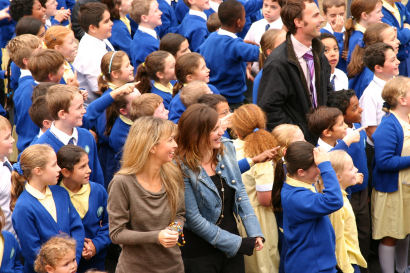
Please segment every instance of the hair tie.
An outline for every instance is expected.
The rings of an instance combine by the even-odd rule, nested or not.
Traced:
[[[18,163],[14,163],[12,166],[13,170],[17,172],[19,175],[23,175],[23,172],[21,168],[20,162],[16,162]]]
[[[110,74],[111,73],[111,69],[113,58],[117,51],[113,51],[113,53],[110,59],[109,68],[108,73]]]
[[[259,47],[259,51],[262,55],[263,53],[263,51],[261,47]]]
[[[253,132],[257,132],[259,129],[260,128],[255,128],[253,131]]]
[[[146,68],[145,67],[145,62],[143,62],[142,65],[142,67]]]
[[[387,102],[385,101],[383,104],[382,108],[391,109],[391,105]]]

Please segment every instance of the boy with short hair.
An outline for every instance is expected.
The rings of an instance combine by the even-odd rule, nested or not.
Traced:
[[[197,52],[200,46],[205,40],[209,34],[208,29],[206,25],[207,21],[207,16],[204,11],[209,9],[210,7],[209,1],[205,0],[184,0],[184,2],[189,8],[189,12],[185,16],[180,25],[177,32],[187,38],[192,52]]]
[[[35,137],[31,143],[35,143],[41,136],[43,134],[50,128],[53,121],[53,119],[48,109],[47,103],[46,100],[46,96],[39,96],[33,100],[33,102],[29,110],[29,114],[33,122],[40,128],[39,132]]]
[[[283,24],[280,15],[281,8],[277,0],[264,0],[262,8],[262,14],[264,18],[253,23],[250,28],[245,37],[244,40],[253,42],[259,45],[262,36],[267,30],[272,29],[283,29]]]
[[[130,47],[130,59],[135,71],[136,71],[139,65],[144,62],[146,57],[152,52],[159,50],[159,41],[158,36],[155,30],[156,27],[162,25],[161,17],[162,13],[159,9],[158,1],[154,0],[134,0],[132,3],[131,12],[130,14],[132,19],[139,24],[139,26],[134,35],[133,40]]]
[[[344,73],[347,73],[347,64],[346,60],[342,57],[343,55],[344,41],[345,27],[344,26],[346,14],[346,4],[344,0],[323,0],[323,5],[322,3],[324,16],[327,22],[325,26],[319,31],[322,33],[328,33],[334,35],[338,44],[339,50],[339,60],[337,68],[341,69]]]
[[[32,121],[28,115],[27,111],[31,104],[31,94],[34,86],[37,85],[31,73],[28,69],[28,65],[30,56],[41,47],[41,40],[36,36],[29,34],[24,34],[14,38],[8,43],[7,48],[11,59],[21,70],[21,74],[19,80],[19,87],[15,90],[13,98],[14,106],[14,122],[16,125],[16,131],[18,135],[17,148],[20,152],[24,150],[27,147],[38,132],[38,128]]]
[[[72,144],[80,146],[88,153],[90,170],[92,170],[90,177],[91,181],[104,185],[104,178],[98,157],[96,143],[93,136],[88,130],[81,128],[83,116],[85,112],[83,96],[78,88],[71,86],[58,84],[49,88],[46,96],[46,100],[50,114],[54,121],[51,126],[34,144],[48,144],[57,152],[63,145]]]
[[[360,106],[363,110],[361,122],[362,126],[367,126],[366,132],[367,134],[367,143],[373,148],[372,136],[385,114],[382,110],[384,102],[381,95],[384,86],[388,80],[399,74],[399,62],[393,48],[391,46],[384,43],[376,43],[366,48],[364,55],[364,63],[374,74],[373,79],[364,91],[359,101]]]
[[[0,207],[4,214],[5,218],[5,222],[4,229],[15,234],[12,224],[10,207],[11,185],[11,178],[12,166],[7,157],[12,153],[13,149],[14,140],[12,136],[12,128],[10,122],[4,117],[0,116]]]
[[[210,83],[214,85],[227,99],[231,108],[237,108],[242,104],[245,98],[244,93],[247,89],[246,84],[246,62],[253,62],[258,60],[260,47],[246,43],[235,35],[242,30],[245,23],[245,11],[243,5],[239,2],[235,0],[227,0],[220,5],[218,13],[222,26],[218,31],[211,34],[200,47],[199,51],[203,56],[210,71]]]
[[[88,91],[88,100],[92,101],[98,97],[95,92],[99,92],[98,83],[98,78],[101,73],[100,63],[103,56],[109,51],[113,51],[114,49],[112,45],[108,40],[111,35],[111,31],[113,23],[110,19],[110,14],[106,5],[99,2],[90,2],[81,6],[79,20],[81,26],[85,33],[81,39],[78,48],[78,52],[73,64],[73,65],[77,72],[77,76],[79,87]]]

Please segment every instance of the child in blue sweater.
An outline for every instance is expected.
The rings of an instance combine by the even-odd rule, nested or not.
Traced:
[[[246,62],[253,62],[258,60],[259,54],[259,48],[258,46],[245,43],[242,39],[237,37],[235,33],[241,32],[245,22],[245,12],[241,3],[235,0],[229,0],[222,3],[219,8],[218,13],[222,26],[218,31],[211,34],[198,50],[205,59],[207,65],[210,69],[210,83],[216,86],[220,93],[226,97],[231,107],[239,106],[245,100],[244,93],[246,90]]]
[[[205,40],[209,34],[206,24],[207,20],[207,16],[204,11],[210,8],[209,1],[205,0],[184,0],[184,3],[190,8],[188,14],[185,16],[180,25],[177,32],[183,36],[187,38],[190,45],[190,50],[194,52],[198,51],[199,47]]]
[[[20,162],[13,165],[12,184],[12,198],[10,206],[14,209],[12,217],[13,225],[16,232],[22,248],[22,253],[24,260],[24,272],[34,272],[34,262],[42,244],[52,237],[62,233],[65,233],[75,239],[77,243],[76,252],[76,261],[80,260],[83,247],[84,237],[84,229],[79,216],[72,204],[68,193],[63,189],[56,185],[59,175],[60,168],[57,164],[56,154],[50,146],[46,145],[32,145],[25,149],[21,155]]]
[[[159,9],[158,2],[155,0],[136,0],[132,2],[131,12],[130,14],[132,19],[139,24],[138,29],[135,33],[132,42],[130,46],[130,56],[131,62],[135,69],[142,63],[149,54],[159,49],[159,41],[158,36],[155,30],[156,27],[162,25],[161,17],[162,13]]]
[[[75,87],[58,84],[49,88],[46,96],[47,104],[54,121],[49,130],[48,130],[37,140],[36,144],[48,144],[57,152],[63,146],[69,144],[77,145],[83,147],[87,152],[89,156],[89,165],[92,171],[90,179],[100,184],[104,184],[104,178],[98,157],[96,143],[91,133],[87,130],[79,127],[83,124],[83,115],[85,114],[84,101],[83,97],[79,89]]]
[[[5,223],[5,216],[2,209],[0,207],[0,228],[1,232],[0,239],[0,245],[2,249],[1,264],[0,269],[0,273],[12,273],[10,272],[23,273],[23,267],[21,263],[21,249],[19,244],[14,234],[6,230],[3,230]]]
[[[410,126],[409,120],[410,108],[408,101],[410,100],[410,78],[399,76],[387,82],[382,92],[382,97],[386,103],[388,113],[377,128],[373,135],[373,139],[375,148],[375,163],[373,173],[373,184],[374,188],[372,194],[372,223],[373,239],[377,240],[381,240],[379,246],[379,260],[383,272],[394,272],[395,270],[400,273],[407,271],[408,261],[408,252],[410,227],[409,216],[409,205],[410,195],[408,181],[410,162],[409,130]]]
[[[148,55],[143,64],[139,65],[137,72],[136,79],[139,83],[137,86],[138,90],[143,94],[149,92],[154,93],[162,97],[164,101],[164,105],[166,109],[168,109],[172,98],[173,90],[173,86],[171,82],[175,80],[175,57],[168,52],[164,51],[155,51]]]
[[[310,143],[298,141],[289,145],[284,158],[286,165],[287,174],[285,180],[284,173],[284,165],[279,163],[275,167],[280,169],[275,172],[275,182],[277,175],[281,174],[281,186],[272,189],[272,196],[278,197],[279,191],[283,210],[283,225],[284,235],[287,245],[287,250],[285,264],[285,273],[303,272],[329,272],[336,273],[335,242],[335,235],[328,214],[338,210],[343,206],[343,199],[336,175],[329,161],[329,154],[321,151]],[[324,187],[323,193],[318,193],[313,185],[318,181],[319,174],[322,178]]]
[[[168,33],[163,37],[161,38],[160,43],[159,50],[163,50],[168,52],[170,53],[177,59],[183,55],[191,52],[189,48],[189,44],[187,39],[183,36],[179,34],[175,33]]]
[[[104,265],[107,248],[110,243],[108,227],[108,217],[106,209],[108,195],[104,187],[89,180],[91,171],[88,165],[88,155],[81,147],[73,145],[65,145],[57,152],[57,161],[58,165],[61,169],[62,180],[60,186],[66,189],[69,195],[74,207],[80,216],[84,227],[85,233],[84,245],[81,260],[78,269],[79,272],[83,272],[89,269],[94,268],[100,270],[104,270]]]

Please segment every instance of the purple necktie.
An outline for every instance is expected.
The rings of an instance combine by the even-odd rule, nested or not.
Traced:
[[[313,82],[315,70],[314,67],[314,60],[311,51],[307,51],[303,56],[308,66],[310,75],[310,85],[309,87],[311,95],[312,105],[315,110],[317,107],[317,97],[315,85],[314,80]]]

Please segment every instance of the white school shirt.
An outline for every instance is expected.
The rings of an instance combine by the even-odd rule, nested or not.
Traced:
[[[7,166],[3,166],[3,163],[8,160],[6,157],[2,159],[0,159],[0,206],[5,216],[5,225],[3,229],[8,231],[16,235],[12,225],[12,217],[11,219],[12,214],[10,210],[11,187],[11,173],[8,167]]]
[[[73,144],[76,145],[77,145],[78,141],[78,133],[77,128],[75,128],[74,126],[72,135],[69,135],[56,128],[53,122],[49,130],[50,130],[50,134],[51,133],[59,140],[65,145],[67,145],[72,137],[73,139],[74,137]]]
[[[317,146],[322,148],[325,152],[329,152],[330,150],[334,148],[334,147],[325,142],[320,138],[318,140]]]
[[[359,101],[359,106],[363,109],[361,121],[361,126],[377,126],[381,123],[382,117],[386,114],[382,109],[384,101],[381,95],[386,81],[385,81],[375,76],[373,79],[364,91]],[[370,138],[366,138],[369,145],[375,146],[374,145]]]
[[[150,35],[156,39],[158,39],[158,37],[156,31],[153,29],[148,28],[143,26],[139,26],[138,29],[139,30],[142,32],[146,33]]]
[[[93,93],[98,91],[98,77],[100,76],[101,72],[100,66],[102,57],[108,52],[107,46],[114,50],[113,46],[107,39],[101,40],[85,33],[80,42],[78,48],[78,52],[73,64],[74,67],[77,72],[77,79],[79,83],[79,87],[88,91],[89,91],[89,100],[94,100],[97,94]]]
[[[267,23],[270,25],[269,29],[282,29],[283,25],[281,18],[280,17],[272,23],[268,23],[268,21],[264,18],[253,23],[247,33],[244,39],[244,40],[248,40],[258,44],[259,45],[262,37],[266,30],[265,31]]]
[[[346,74],[341,70],[337,68],[335,68],[335,70],[333,74],[331,74],[330,79],[331,82],[334,76],[334,80],[335,90],[336,91],[344,89],[348,89],[348,78]]]
[[[191,15],[195,15],[200,17],[206,21],[207,21],[207,17],[205,13],[206,12],[194,10],[190,9],[188,13]]]

